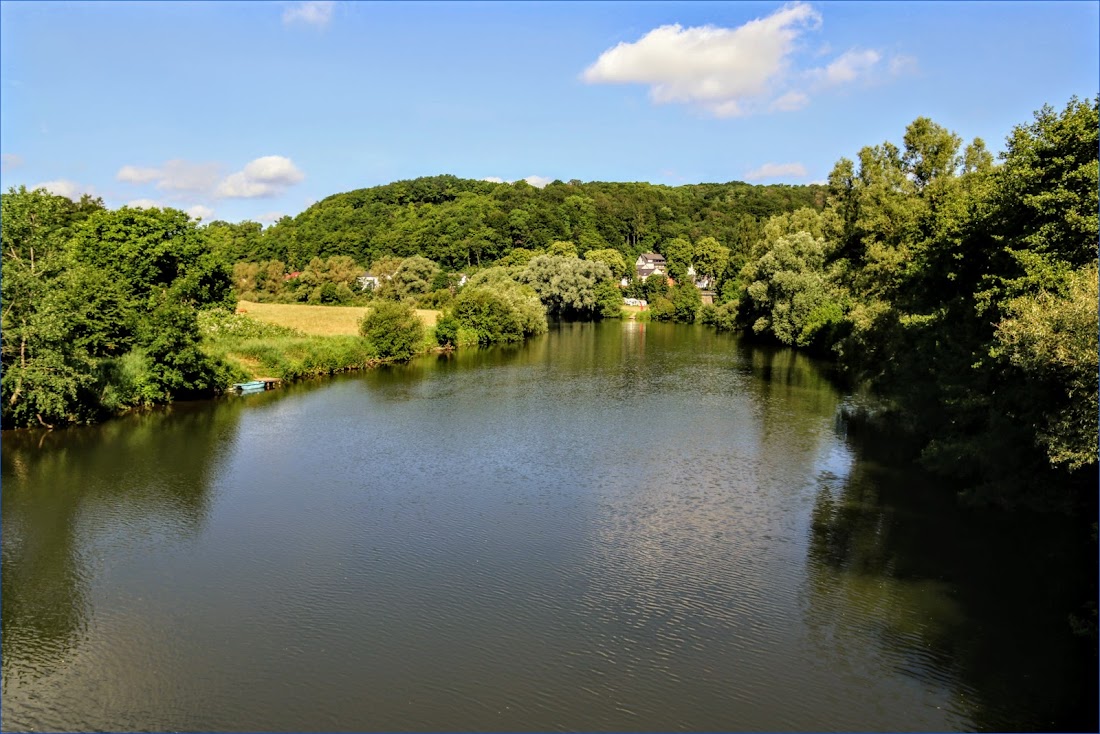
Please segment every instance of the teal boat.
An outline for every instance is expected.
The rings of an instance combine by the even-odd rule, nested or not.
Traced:
[[[234,390],[240,393],[246,393],[262,391],[267,389],[267,383],[261,379],[242,383],[237,383],[232,386]]]

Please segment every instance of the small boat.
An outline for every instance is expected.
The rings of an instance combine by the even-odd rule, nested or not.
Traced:
[[[240,393],[248,393],[262,391],[267,389],[267,383],[262,380],[255,380],[242,383],[237,383],[232,386],[233,390]]]

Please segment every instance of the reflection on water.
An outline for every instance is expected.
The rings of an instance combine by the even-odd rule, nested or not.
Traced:
[[[451,730],[849,730],[1038,729],[1095,727],[1095,672],[1067,632],[1058,591],[1075,572],[1073,539],[1052,526],[967,515],[922,475],[851,442],[834,430],[840,395],[821,366],[799,353],[751,346],[708,329],[631,322],[563,325],[521,347],[466,351],[248,397],[194,404],[85,429],[3,437],[3,729]],[[1024,554],[1021,537],[1035,537],[1044,554]]]
[[[968,511],[956,505],[950,493],[928,491],[935,481],[912,467],[882,462],[892,448],[865,442],[849,475],[821,475],[811,526],[809,623],[836,645],[849,645],[873,635],[891,667],[918,685],[943,690],[943,707],[972,719],[972,727],[983,730],[1091,731],[1096,729],[1097,701],[1096,650],[1071,635],[1067,617],[1089,572],[1090,547],[1084,533],[1067,533],[1064,521],[1055,518]]]

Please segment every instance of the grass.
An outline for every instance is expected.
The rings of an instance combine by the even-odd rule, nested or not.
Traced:
[[[279,304],[259,303],[241,300],[238,304],[238,313],[243,313],[256,320],[285,327],[310,336],[358,336],[358,323],[369,310],[369,307],[324,306],[293,304]],[[416,313],[427,328],[433,327],[440,316],[440,311],[417,309]]]
[[[211,312],[200,315],[200,328],[204,338],[203,351],[228,363],[235,373],[234,379],[270,377],[292,380],[366,368],[382,362],[358,332],[358,321],[369,311],[369,307],[344,307],[289,304],[267,304],[239,300],[237,313]],[[441,312],[431,310],[416,310],[425,325],[424,339],[417,351],[426,352],[435,347],[433,328]]]

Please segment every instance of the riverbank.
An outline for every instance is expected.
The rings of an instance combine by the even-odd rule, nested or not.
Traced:
[[[287,381],[365,369],[392,361],[378,357],[358,332],[358,322],[370,311],[370,307],[343,307],[261,303],[239,301],[236,313],[208,312],[202,316],[200,325],[203,337],[203,349],[207,354],[228,364],[233,374],[232,382],[272,377]],[[425,328],[417,349],[418,354],[439,350],[433,330],[441,312],[431,310],[416,310]]]

